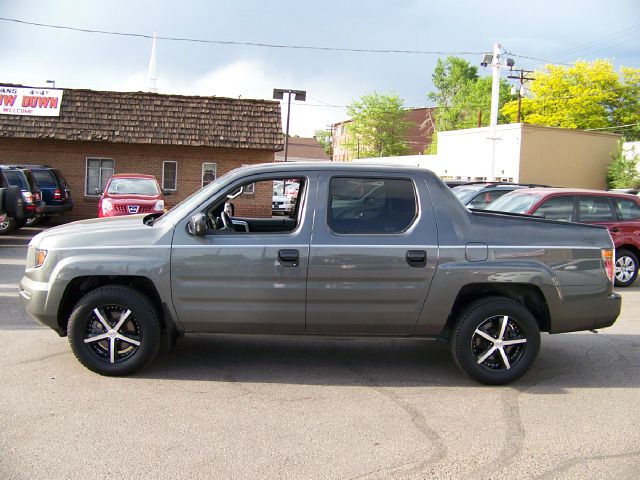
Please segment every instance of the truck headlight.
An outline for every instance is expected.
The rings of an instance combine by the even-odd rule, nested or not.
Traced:
[[[113,210],[113,206],[111,200],[107,198],[108,199],[103,199],[102,202],[101,207],[104,213],[111,212],[109,211]]]
[[[41,249],[36,249],[35,252],[34,268],[39,268],[44,262],[46,258],[47,254],[47,250]]]
[[[159,212],[164,210],[164,201],[162,200],[158,200],[160,201],[157,201],[154,207],[154,211]]]

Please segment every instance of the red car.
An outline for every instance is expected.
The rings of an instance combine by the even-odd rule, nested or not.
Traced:
[[[487,210],[536,215],[549,219],[579,222],[607,226],[616,247],[615,286],[628,287],[634,283],[638,275],[640,251],[640,198],[634,195],[614,192],[560,188],[533,188],[516,190],[509,193],[488,205]]]
[[[155,177],[151,175],[135,174],[116,174],[109,178],[98,205],[99,217],[106,217],[139,214],[163,213],[165,209],[163,194]]]

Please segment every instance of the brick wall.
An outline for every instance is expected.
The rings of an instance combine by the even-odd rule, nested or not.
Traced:
[[[74,210],[66,215],[73,219],[97,217],[97,207],[99,196],[85,196],[86,168],[86,157],[109,158],[115,160],[115,173],[138,173],[155,175],[160,184],[162,181],[162,169],[163,161],[177,161],[177,190],[164,200],[170,208],[201,187],[202,163],[217,163],[217,177],[241,165],[274,162],[274,152],[265,150],[235,149],[207,147],[191,147],[85,142],[0,138],[0,163],[21,163],[46,164],[61,169],[71,189],[74,202]],[[255,198],[267,196],[271,199],[271,189],[256,189]],[[257,217],[271,214],[262,210],[254,208]],[[252,203],[248,195],[236,204],[242,202],[248,206]]]

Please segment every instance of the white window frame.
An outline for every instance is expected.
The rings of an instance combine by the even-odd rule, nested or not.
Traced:
[[[102,187],[103,179],[103,170],[112,170],[111,174],[107,178],[107,179],[115,173],[115,159],[108,157],[94,157],[85,157],[85,173],[84,192],[84,196],[91,197],[98,197],[100,194],[93,192],[87,192],[88,184],[88,165],[90,160],[99,160],[101,164],[99,168],[100,176],[98,185],[98,189]],[[113,168],[102,168],[102,161],[106,160],[113,162]]]
[[[243,195],[251,195],[255,194],[255,183],[251,183],[251,184],[246,185],[243,192]],[[251,166],[249,164],[242,164],[242,168],[243,167]]]
[[[178,166],[178,162],[176,161],[170,160],[168,161],[163,161],[162,168],[162,184],[161,186],[163,191],[170,191],[174,192],[177,191],[177,186]],[[174,186],[176,188],[166,188],[165,185],[165,164],[167,164],[168,163],[175,163]]]
[[[212,182],[216,180],[217,178],[217,163],[213,162],[204,162],[202,163],[201,176],[201,187],[205,186],[204,178],[205,170],[205,166],[213,166],[213,170],[214,176]]]

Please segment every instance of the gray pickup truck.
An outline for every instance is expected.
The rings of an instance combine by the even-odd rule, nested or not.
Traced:
[[[193,332],[290,335],[423,337],[449,340],[454,361],[471,377],[485,384],[504,384],[521,377],[532,364],[540,349],[540,332],[559,333],[608,327],[614,323],[621,309],[621,297],[613,292],[614,245],[606,228],[517,215],[468,211],[441,180],[425,169],[365,165],[287,163],[240,168],[214,181],[162,216],[155,214],[80,221],[35,235],[28,248],[26,271],[20,285],[20,297],[30,315],[62,336],[67,335],[74,354],[89,369],[102,375],[126,375],[145,367],[157,353],[164,333],[169,349],[179,336]],[[286,217],[271,215],[273,183],[286,179],[300,184],[294,210]]]

